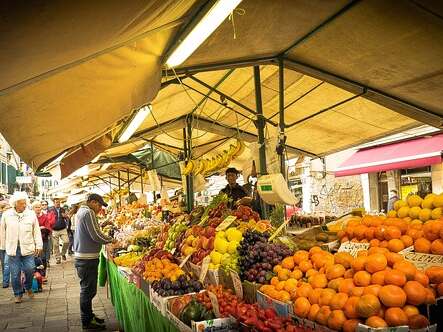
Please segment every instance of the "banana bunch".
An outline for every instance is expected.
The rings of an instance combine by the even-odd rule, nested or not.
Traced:
[[[227,167],[231,161],[243,153],[245,146],[243,142],[238,139],[235,144],[231,144],[228,149],[223,151],[210,159],[189,160],[183,168],[182,175],[189,175],[191,174],[196,175],[201,174],[205,176],[218,170]]]

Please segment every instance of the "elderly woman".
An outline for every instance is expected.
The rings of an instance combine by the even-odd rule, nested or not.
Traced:
[[[42,205],[40,201],[34,201],[32,205],[34,211],[37,217],[41,232],[42,239],[43,243],[43,250],[41,256],[44,268],[44,277],[46,277],[46,272],[47,264],[49,260],[49,254],[50,244],[49,240],[51,232],[52,232],[52,228],[55,222],[54,214],[45,214],[42,209]]]
[[[11,279],[16,303],[22,302],[23,292],[20,275],[22,270],[25,275],[25,283],[24,287],[29,297],[33,298],[32,285],[33,273],[35,268],[34,259],[34,255],[40,255],[43,245],[39,223],[37,218],[34,212],[26,208],[28,198],[26,192],[17,192],[11,197],[10,201],[12,208],[3,213],[0,223],[0,250],[6,250],[11,274]]]
[[[9,287],[10,279],[10,273],[8,261],[8,258],[5,250],[0,250],[0,260],[3,279],[2,286],[3,288],[7,288]],[[1,201],[0,199],[0,220],[3,213],[5,211],[10,208],[9,203],[6,199],[2,199]]]

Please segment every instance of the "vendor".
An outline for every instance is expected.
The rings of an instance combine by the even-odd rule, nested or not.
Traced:
[[[247,191],[241,186],[237,182],[237,180],[239,173],[235,168],[231,167],[226,170],[226,178],[228,182],[227,186],[220,191],[226,194],[232,201],[229,207],[232,208],[236,205],[243,204],[250,204],[251,199],[248,195]]]

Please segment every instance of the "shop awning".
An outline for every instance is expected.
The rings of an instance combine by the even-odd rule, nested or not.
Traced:
[[[442,161],[441,153],[443,149],[443,134],[439,134],[431,137],[424,137],[417,139],[386,145],[360,150],[355,153],[338,168],[335,172],[335,177],[344,176],[375,172],[385,171],[399,169],[416,168],[441,163]]]

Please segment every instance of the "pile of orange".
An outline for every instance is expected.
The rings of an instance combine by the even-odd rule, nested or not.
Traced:
[[[274,271],[278,275],[271,280],[271,284],[262,286],[260,291],[273,298],[293,302],[294,314],[302,318],[306,318],[335,330],[354,331],[356,326],[360,322],[372,327],[381,327],[407,325],[416,328],[421,328],[429,325],[427,318],[419,313],[416,307],[421,304],[430,304],[435,302],[436,293],[430,283],[434,283],[439,292],[443,292],[443,268],[433,268],[425,272],[417,270],[414,265],[404,260],[402,256],[396,253],[390,252],[385,248],[374,247],[366,251],[360,251],[357,257],[353,258],[349,253],[341,252],[334,255],[314,246],[310,251],[297,251],[292,257],[287,257],[278,265],[274,267]]]
[[[423,223],[419,220],[413,220],[409,217],[401,219],[397,218],[367,215],[362,218],[354,218],[348,222],[346,228],[342,231],[338,232],[338,236],[342,242],[350,241],[353,242],[365,242],[370,244],[370,247],[378,247],[387,248],[393,252],[399,252],[408,247],[413,245],[416,252],[443,255],[443,220],[430,220]]]
[[[157,258],[153,258],[145,263],[145,271],[143,275],[144,279],[150,281],[159,280],[163,278],[168,278],[172,281],[176,281],[180,276],[185,274],[183,270],[175,263],[171,262],[168,258],[161,259]]]

